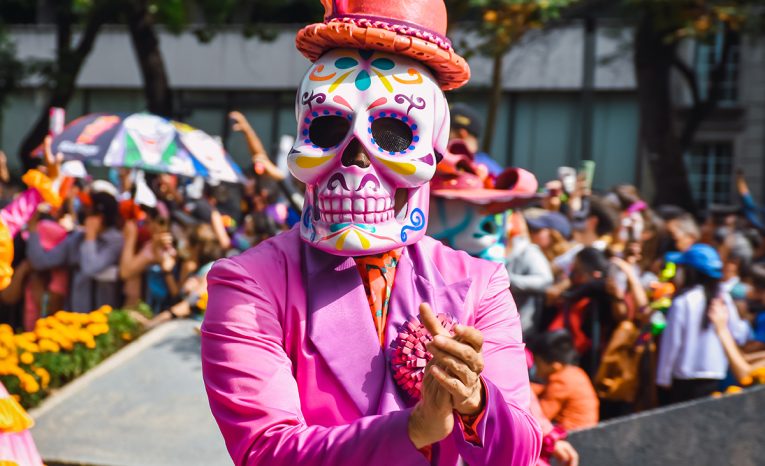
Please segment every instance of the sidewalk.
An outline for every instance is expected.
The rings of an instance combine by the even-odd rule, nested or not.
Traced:
[[[192,321],[181,320],[170,322],[150,332],[50,398],[38,408],[30,412],[37,422],[31,432],[43,457],[48,464],[73,464],[93,466],[119,466],[230,465],[231,461],[226,451],[222,437],[210,413],[201,378],[200,343]]]

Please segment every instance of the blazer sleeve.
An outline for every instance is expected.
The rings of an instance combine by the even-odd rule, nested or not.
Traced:
[[[385,415],[363,417],[347,425],[327,427],[306,424],[302,411],[297,384],[292,374],[292,363],[284,349],[278,308],[260,285],[235,261],[225,259],[217,262],[208,275],[208,305],[202,330],[201,343],[203,377],[212,413],[219,426],[235,465],[349,465],[382,466],[390,464],[390,453],[396,452],[397,464],[424,466],[428,464],[424,456],[416,450],[408,435],[409,410],[393,412]]]
[[[531,395],[519,317],[514,301],[510,293],[508,276],[504,266],[498,265],[476,309],[475,327],[482,332],[484,339],[483,353],[485,366],[482,376],[486,389],[486,408],[476,430],[481,443],[476,445],[465,440],[463,432],[456,429],[452,434],[463,459],[472,466],[492,465],[527,466],[536,464],[541,450],[542,433],[539,426],[530,413],[530,399]]]

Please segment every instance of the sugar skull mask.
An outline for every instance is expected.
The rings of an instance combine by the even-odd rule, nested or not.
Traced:
[[[328,52],[313,64],[301,83],[296,102],[298,123],[296,143],[288,157],[289,169],[295,177],[306,184],[306,195],[300,229],[303,239],[318,248],[336,255],[351,256],[379,253],[416,242],[424,235],[427,223],[429,196],[428,182],[434,174],[438,155],[444,153],[448,141],[449,125],[448,107],[442,92],[428,69],[415,60],[387,53],[349,49],[336,49]]]
[[[489,214],[482,212],[479,206],[460,200],[454,200],[432,197],[431,201],[433,210],[427,230],[428,234],[455,249],[464,251],[473,256],[497,262],[505,262],[505,213]]]

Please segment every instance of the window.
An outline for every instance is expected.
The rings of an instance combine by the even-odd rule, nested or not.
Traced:
[[[719,31],[710,42],[699,42],[696,47],[695,66],[698,82],[700,99],[707,99],[710,86],[711,73],[722,56],[724,37],[723,31]],[[734,105],[738,99],[738,83],[740,48],[738,36],[734,35],[730,47],[728,58],[724,66],[719,103],[721,105]]]
[[[700,208],[705,209],[711,204],[728,204],[731,200],[733,177],[733,151],[731,142],[717,142],[713,143],[698,143],[686,155],[685,159],[689,180],[694,198]]]

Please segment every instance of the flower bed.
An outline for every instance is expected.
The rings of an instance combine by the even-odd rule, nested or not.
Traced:
[[[37,405],[53,390],[62,386],[95,366],[136,337],[142,328],[125,310],[113,310],[107,305],[86,314],[61,311],[37,321],[34,331],[15,334],[12,328],[6,324],[0,325],[0,380],[9,392],[27,409]]]

